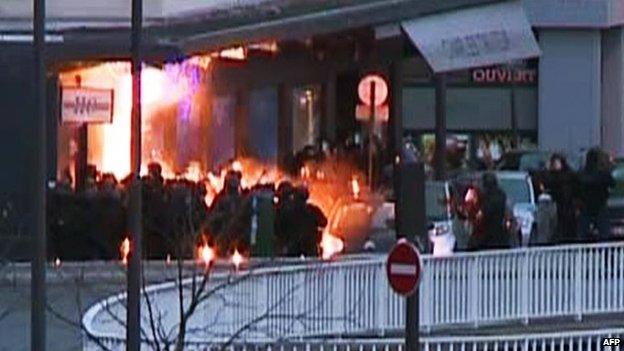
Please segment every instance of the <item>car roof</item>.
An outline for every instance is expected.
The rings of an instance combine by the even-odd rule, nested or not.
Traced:
[[[535,149],[526,149],[524,150],[511,150],[505,153],[505,155],[518,155],[537,154],[548,155],[552,154],[552,152],[543,150]]]
[[[530,176],[528,172],[524,171],[502,171],[496,170],[498,171],[477,171],[473,172],[463,173],[457,176],[456,179],[480,179],[482,175],[486,173],[490,173],[494,174],[497,178],[506,179],[525,179]]]

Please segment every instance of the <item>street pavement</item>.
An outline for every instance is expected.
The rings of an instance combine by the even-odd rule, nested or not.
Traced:
[[[0,351],[23,351],[30,350],[30,286],[23,284],[9,286],[0,286],[0,313],[6,313],[5,317],[0,319]],[[108,281],[88,281],[80,284],[69,282],[49,284],[47,294],[49,303],[52,308],[74,323],[78,323],[81,319],[81,313],[77,299],[78,295],[82,301],[83,309],[87,308],[98,301],[124,289],[125,284]],[[47,321],[47,344],[50,351],[76,351],[82,349],[82,343],[80,329],[48,314]]]
[[[110,296],[124,291],[126,287],[125,268],[118,262],[103,262],[69,263],[62,262],[59,268],[50,265],[47,272],[47,290],[48,306],[55,311],[47,315],[47,339],[48,351],[67,351],[82,350],[81,330],[78,326],[84,311],[94,304]],[[25,351],[30,349],[30,266],[25,264],[10,263],[0,267],[0,351]],[[163,261],[144,262],[144,275],[149,284],[159,283],[177,278],[177,270],[174,264],[168,264]],[[298,259],[281,259],[276,261],[266,262],[259,260],[254,265],[270,266],[287,263],[289,265],[305,263]],[[196,271],[196,262],[185,262],[183,276],[188,276]],[[214,269],[218,271],[227,269],[228,262],[219,262]],[[53,314],[58,314],[60,318]]]

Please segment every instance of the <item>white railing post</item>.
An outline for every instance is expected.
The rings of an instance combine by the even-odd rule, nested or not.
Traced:
[[[378,332],[378,335],[382,337],[385,336],[386,330],[388,326],[388,297],[389,289],[387,288],[388,284],[385,280],[385,274],[384,265],[380,264],[379,266],[376,266],[374,271],[375,277],[375,281],[377,289],[376,314],[375,319],[380,324]]]
[[[481,276],[480,257],[476,256],[471,259],[472,265],[472,272],[470,280],[471,284],[470,293],[471,291],[471,297],[470,297],[472,313],[473,324],[475,328],[478,328],[480,320],[480,316],[481,284],[482,278]]]
[[[334,290],[333,299],[335,303],[333,310],[336,318],[335,325],[333,329],[339,332],[346,332],[347,328],[347,313],[348,309],[346,305],[345,297],[346,291],[345,292],[347,275],[345,267],[341,267],[336,270],[336,274],[331,277],[335,278],[333,282]]]
[[[575,249],[575,277],[574,281],[575,293],[575,317],[577,321],[581,321],[583,313],[583,303],[584,291],[588,285],[581,282],[586,281],[586,270],[584,250],[580,249]]]
[[[524,249],[521,253],[521,259],[522,263],[520,280],[521,288],[522,323],[526,325],[529,323],[530,311],[530,297],[534,290],[533,281],[532,277],[534,273],[533,270],[533,265],[530,259],[529,249]]]
[[[424,261],[423,266],[423,280],[426,284],[421,284],[419,299],[419,305],[423,312],[423,320],[421,321],[421,325],[426,333],[430,332],[432,327],[434,302],[435,300],[431,293],[433,290],[433,281],[432,276],[433,272],[431,270],[433,266],[434,266],[431,259]]]

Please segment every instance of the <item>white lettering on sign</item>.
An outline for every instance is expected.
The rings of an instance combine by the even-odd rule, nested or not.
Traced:
[[[441,43],[443,50],[447,51],[451,60],[469,57],[476,57],[506,52],[510,50],[510,40],[507,33],[503,30],[494,30],[488,32],[471,34],[449,38],[442,38]]]
[[[113,89],[77,88],[63,88],[61,100],[61,120],[65,123],[111,123],[113,114]]]
[[[390,265],[390,273],[394,275],[406,275],[413,276],[417,274],[417,266],[415,265],[403,264],[398,264],[394,263]]]
[[[515,69],[515,70],[504,68],[485,68],[483,69],[476,69],[472,71],[472,81],[478,83],[511,83],[532,84],[537,81],[537,71],[534,69]]]

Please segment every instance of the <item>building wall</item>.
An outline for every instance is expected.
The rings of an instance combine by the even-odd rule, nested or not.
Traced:
[[[542,55],[539,62],[539,105],[538,130],[540,147],[549,150],[557,150],[573,152],[600,144],[601,101],[601,33],[598,29],[575,30],[549,29],[539,29],[539,38]]]
[[[611,29],[603,31],[602,44],[602,146],[607,150],[619,156],[624,155],[624,146],[623,144],[624,128],[624,31],[621,27]]]

